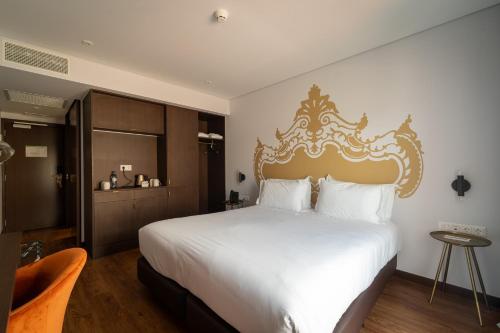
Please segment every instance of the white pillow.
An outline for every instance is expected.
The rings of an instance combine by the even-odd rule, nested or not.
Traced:
[[[346,182],[339,181],[333,178],[332,176],[328,175],[327,177],[319,179],[319,182],[325,181],[332,182],[348,184],[356,184],[361,186],[380,187],[381,189],[381,195],[382,195],[379,208],[377,214],[381,221],[387,221],[391,219],[392,215],[393,206],[394,202],[396,185],[394,184],[361,184]]]
[[[295,180],[270,179],[261,181],[260,188],[260,194],[256,204],[270,207],[287,209],[299,212],[311,208],[311,184],[308,176],[307,179]]]
[[[380,206],[382,194],[381,187],[373,186],[367,186],[359,184],[349,183],[343,183],[327,181],[320,181],[320,189],[316,207],[317,212],[326,215],[341,219],[350,220],[357,220],[375,223],[379,223],[381,219],[377,214]]]

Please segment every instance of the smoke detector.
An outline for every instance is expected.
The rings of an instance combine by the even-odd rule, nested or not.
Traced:
[[[227,10],[223,9],[218,9],[214,12],[214,16],[218,23],[224,23],[227,21],[229,14]]]
[[[81,44],[84,46],[92,46],[94,45],[93,41],[84,39],[84,40],[81,41]]]

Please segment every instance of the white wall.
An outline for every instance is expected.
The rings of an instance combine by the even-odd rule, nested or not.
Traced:
[[[311,84],[318,84],[323,93],[329,94],[344,117],[349,120],[358,120],[365,111],[369,120],[367,134],[372,135],[396,129],[410,113],[413,117],[412,127],[422,142],[424,154],[424,176],[420,187],[411,198],[396,200],[393,217],[402,230],[402,250],[398,257],[398,269],[433,278],[442,246],[427,234],[436,229],[438,220],[487,226],[489,238],[493,241],[493,246],[476,251],[488,293],[500,297],[500,175],[500,147],[500,5],[446,24],[258,91],[232,100],[230,106],[231,112],[227,126],[227,190],[234,189],[255,199],[257,189],[253,173],[253,156],[257,136],[266,144],[275,144],[274,134],[276,129],[286,130],[290,125],[301,100],[306,99]],[[470,287],[462,249],[455,249],[450,266],[449,283],[465,287]],[[449,186],[457,170],[462,170],[473,186],[461,202]],[[239,169],[248,175],[247,180],[241,185],[236,182],[236,173]]]

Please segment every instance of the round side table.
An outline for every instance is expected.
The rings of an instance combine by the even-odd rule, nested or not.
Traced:
[[[476,247],[486,247],[491,245],[491,241],[485,238],[479,236],[448,231],[434,231],[429,234],[430,236],[437,240],[443,242],[443,248],[436,274],[431,296],[428,303],[432,303],[435,292],[445,259],[446,257],[446,261],[442,285],[445,291],[448,269],[452,250],[452,246],[456,246],[463,247],[465,251],[466,259],[474,297],[478,317],[480,326],[483,326],[479,303],[477,295],[475,278],[472,266],[472,260],[473,262],[481,288],[485,304],[489,308],[485,289],[474,249]]]

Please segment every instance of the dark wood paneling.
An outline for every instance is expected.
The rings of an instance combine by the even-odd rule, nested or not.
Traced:
[[[91,90],[84,101],[84,133],[85,193],[85,240],[92,256],[96,257],[129,248],[137,245],[137,231],[143,225],[166,217],[167,201],[166,188],[152,189],[129,188],[112,191],[98,191],[100,181],[109,179],[112,170],[117,172],[119,186],[134,185],[134,174],[144,174],[152,178],[159,178],[163,184],[166,180],[166,160],[165,109],[164,105]],[[120,169],[121,164],[132,164],[132,171],[125,172],[131,182],[125,179]]]
[[[56,124],[43,124],[44,126],[31,126],[31,129],[13,128],[14,121],[9,119],[2,119],[5,138],[16,151],[13,157],[4,165],[6,178],[5,185],[5,208],[6,230],[10,232],[15,231],[23,231],[49,227],[60,226],[64,224],[64,191],[62,184],[64,158],[64,126]],[[26,146],[47,146],[47,157],[40,158],[34,157],[26,157],[25,150]],[[61,182],[56,182],[59,175]]]
[[[104,202],[95,203],[94,211],[95,229],[95,245],[99,246],[112,243],[134,239],[136,234],[133,206],[131,200],[126,200],[122,201]]]
[[[104,245],[94,245],[100,222],[87,216],[115,219],[115,223],[120,224],[121,216],[111,217],[117,213],[115,208],[112,213],[94,212],[94,205],[118,203],[122,201],[118,195],[114,201],[97,191],[100,181],[109,179],[110,171],[117,171],[120,187],[126,184],[119,168],[119,164],[132,164],[134,170],[126,174],[132,179],[135,174],[145,174],[152,178],[157,178],[168,187],[156,193],[145,191],[134,192],[134,199],[124,199],[132,208],[135,232],[142,226],[148,223],[170,217],[178,217],[198,214],[200,210],[200,202],[204,204],[203,212],[223,210],[225,197],[224,142],[219,142],[217,156],[203,155],[203,160],[199,159],[203,152],[199,148],[197,135],[200,121],[207,125],[204,130],[225,135],[224,126],[224,117],[200,113],[196,111],[173,106],[166,106],[108,93],[92,91],[84,101],[84,143],[86,147],[84,151],[86,170],[92,170],[86,175],[85,192],[85,200],[90,203],[86,208],[86,230],[88,247],[94,257],[134,245],[134,239],[125,240],[121,235],[115,237],[115,243],[111,242]],[[137,136],[133,133],[154,134],[156,136]],[[200,187],[203,192],[200,196]]]
[[[166,218],[167,189],[163,187],[162,188],[128,189],[113,191],[94,191],[94,223],[95,237],[94,242],[96,247],[101,247],[111,244],[136,244],[137,240],[137,230],[150,223]]]
[[[198,125],[198,112],[171,106],[167,106],[167,173],[169,181],[168,185],[175,186],[188,186],[198,185],[198,145],[197,141]],[[193,193],[197,198],[199,193]]]
[[[21,233],[18,232],[14,233],[8,233],[0,234],[0,253],[1,257],[0,268],[0,332],[6,332],[6,330],[12,303],[12,299],[15,283],[15,273],[20,261],[20,249]]]
[[[168,187],[168,217],[170,218],[183,217],[188,216],[195,215],[199,213],[198,191],[198,185],[192,186],[184,186]]]
[[[208,213],[208,164],[208,146],[200,144],[199,149],[199,208],[200,214]]]
[[[144,174],[152,178],[158,178],[157,145],[157,137],[108,132],[93,131],[93,188],[98,190],[100,181],[109,179],[111,171],[116,171],[118,175],[118,186],[125,186],[128,182],[123,176],[119,168],[121,164],[128,164],[132,165],[132,171],[125,174],[133,181],[129,185],[133,186],[134,174]]]
[[[90,255],[90,256],[94,256],[93,238],[93,219],[94,215],[93,204],[93,170],[92,155],[93,157],[92,148],[93,144],[92,139],[92,111],[91,94],[89,93],[85,98],[83,102],[83,124],[82,122],[83,130],[83,175],[84,197],[84,218],[83,239],[86,248]]]
[[[97,128],[118,130],[143,133],[164,134],[164,106],[159,104],[113,95],[97,92],[92,92],[93,114],[93,127]]]
[[[150,223],[162,220],[168,217],[166,215],[167,197],[165,193],[159,193],[155,195],[150,197],[137,198],[134,202],[135,214],[138,229]]]
[[[168,208],[168,217],[178,217],[196,214],[199,212],[199,178],[198,143],[197,139],[198,129],[198,112],[177,107],[167,106],[167,113],[167,183],[169,187]]]
[[[65,151],[65,175],[64,179],[65,191],[65,221],[67,226],[71,226],[76,228],[76,234],[77,244],[79,244],[81,228],[81,198],[80,167],[81,162],[80,158],[81,154],[80,135],[80,118],[81,114],[80,109],[81,100],[75,100],[69,109],[65,117],[65,143],[64,147]]]
[[[134,196],[133,195],[133,191],[129,190],[112,190],[108,191],[95,191],[94,194],[94,202],[97,203],[102,203],[111,202],[133,200]]]

